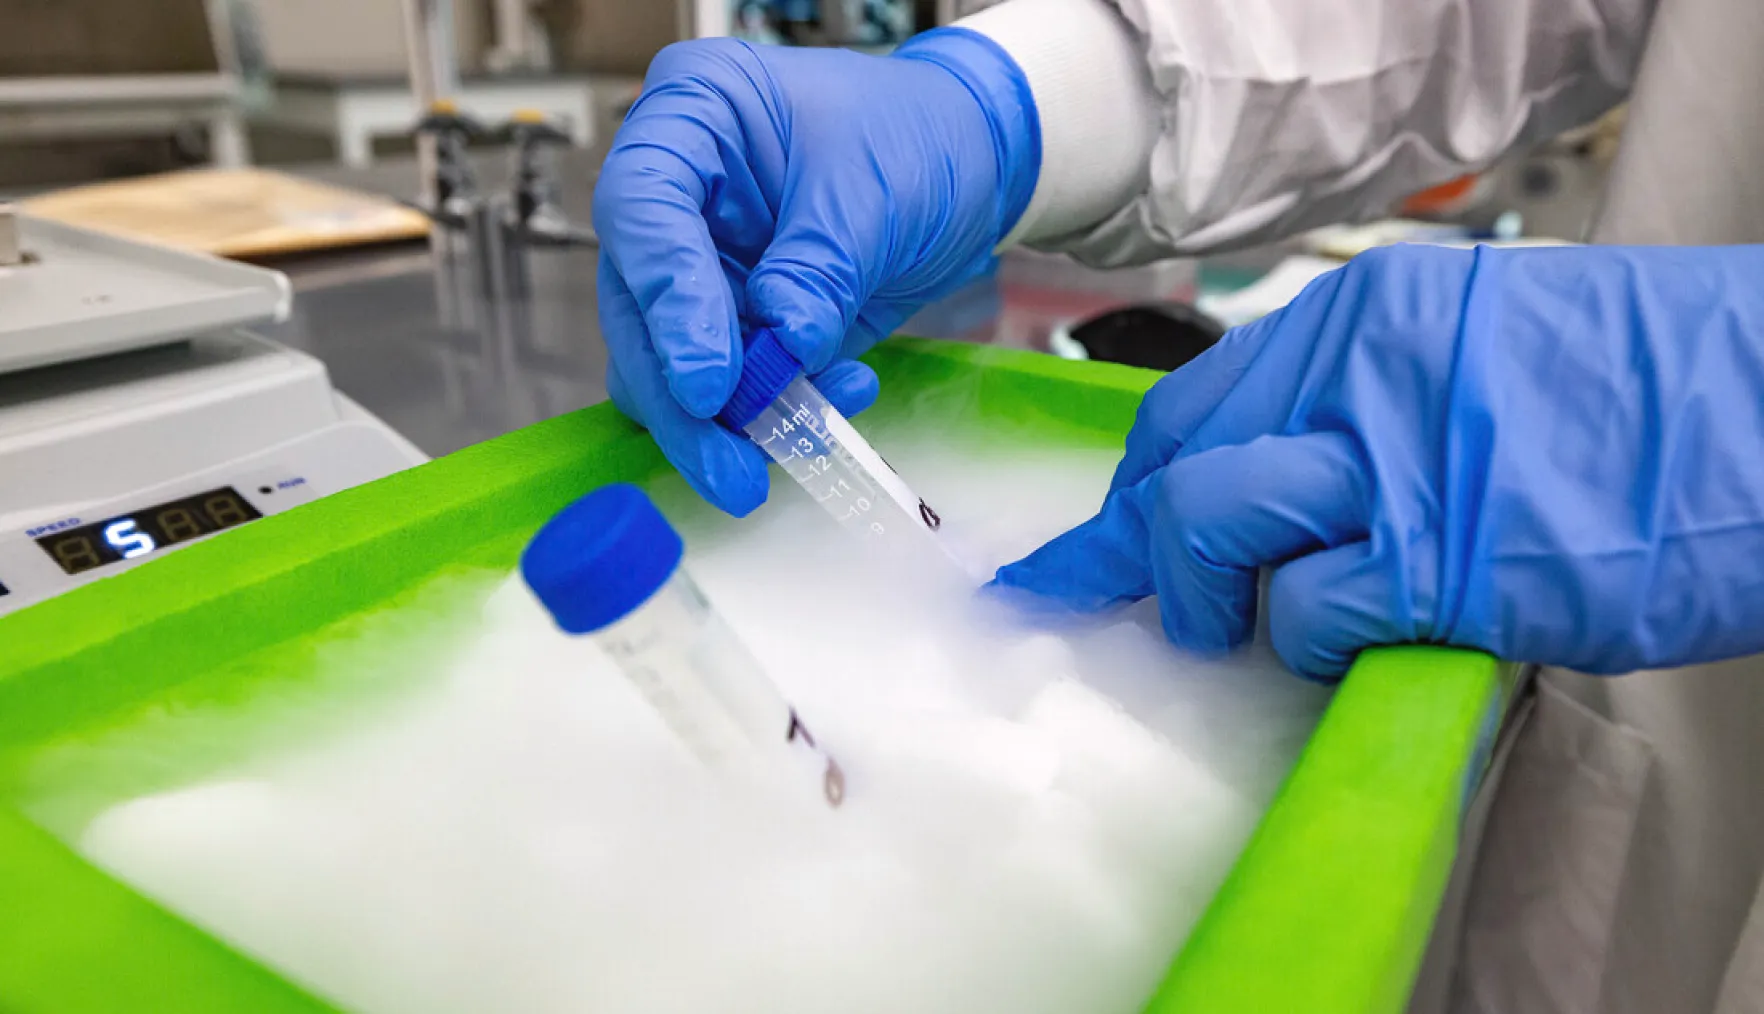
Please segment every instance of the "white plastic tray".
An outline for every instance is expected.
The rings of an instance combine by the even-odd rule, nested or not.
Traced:
[[[0,269],[0,372],[9,372],[181,340],[205,331],[285,318],[291,307],[291,286],[281,273],[215,257],[153,245],[21,215],[22,246],[35,262]]]

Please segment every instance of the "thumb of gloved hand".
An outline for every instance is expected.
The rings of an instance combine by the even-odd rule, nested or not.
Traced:
[[[1409,618],[1410,610],[1404,608],[1400,592],[1374,556],[1369,542],[1358,541],[1295,558],[1276,569],[1268,589],[1269,636],[1272,647],[1289,668],[1300,675],[1327,680],[1346,671],[1360,650],[1367,646],[1402,642],[1413,624],[1393,622],[1393,617]]]
[[[786,349],[811,373],[822,369],[839,353],[863,303],[871,296],[863,254],[880,243],[881,221],[875,216],[830,215],[828,205],[839,206],[835,199],[814,192],[825,188],[812,183],[790,195],[780,215],[779,231],[748,279],[745,291],[747,318],[773,329]],[[865,347],[886,335],[882,333],[865,335]]]
[[[864,117],[826,106],[824,77],[804,82],[797,123],[819,113],[838,120],[856,143],[815,148],[809,158],[805,137],[791,130],[785,143],[793,165],[783,179],[774,234],[746,281],[743,314],[749,321],[772,328],[810,373],[839,356],[854,357],[887,336],[917,308],[991,268],[993,250],[1026,205],[1039,167],[1039,140],[1020,73],[990,41],[968,32],[929,33],[899,50],[890,69],[899,87],[932,103],[921,117]],[[779,65],[774,72],[787,87],[815,66]]]

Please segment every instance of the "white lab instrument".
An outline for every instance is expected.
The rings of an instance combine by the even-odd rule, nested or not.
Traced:
[[[0,615],[125,570],[174,547],[426,461],[414,446],[332,387],[323,364],[241,327],[287,316],[292,299],[286,278],[278,272],[121,239],[43,220],[19,217],[21,262],[0,268]]]
[[[684,745],[705,764],[721,770],[814,783],[827,803],[836,807],[844,800],[845,778],[837,762],[825,752],[754,657],[711,605],[681,563],[684,548],[680,537],[644,492],[633,486],[615,483],[586,495],[545,524],[522,555],[522,575],[563,632],[589,636],[606,652]]]

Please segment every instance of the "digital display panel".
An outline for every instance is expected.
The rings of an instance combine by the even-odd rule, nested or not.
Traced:
[[[69,576],[143,555],[262,517],[261,513],[232,487],[222,487],[90,524],[38,537],[35,541]]]

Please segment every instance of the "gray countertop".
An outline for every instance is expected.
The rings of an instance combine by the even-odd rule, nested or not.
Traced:
[[[270,334],[325,361],[337,386],[432,455],[439,455],[605,399],[605,351],[598,327],[594,281],[596,250],[539,253],[532,258],[532,294],[525,299],[496,302],[479,298],[466,270],[437,269],[428,249],[420,247],[367,262],[326,266],[325,284],[314,285],[310,276],[297,288],[293,318]]]
[[[334,384],[432,455],[439,455],[604,399],[605,348],[599,333],[595,292],[596,248],[531,251],[530,287],[524,298],[486,299],[470,254],[438,255],[424,242],[338,251],[281,260],[270,265],[289,274],[296,292],[292,319],[266,333],[318,357],[329,367]],[[300,168],[304,176],[403,198],[417,191],[416,168],[411,158],[391,158],[361,170],[328,165]],[[602,149],[568,153],[561,166],[563,205],[576,220],[585,224]],[[488,152],[477,160],[485,186],[500,189],[508,175],[506,156]]]

